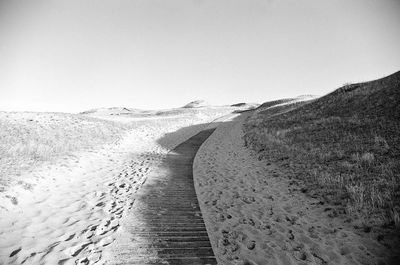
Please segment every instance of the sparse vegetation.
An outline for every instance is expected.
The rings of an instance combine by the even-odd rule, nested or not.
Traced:
[[[264,103],[245,123],[245,144],[258,153],[259,159],[275,162],[290,176],[303,180],[310,196],[323,199],[342,208],[351,218],[361,220],[368,225],[400,227],[400,79],[400,72],[379,80],[357,84],[348,84],[325,96],[316,100],[294,103],[290,101]]]
[[[21,173],[34,167],[45,161],[50,161],[73,152],[88,149],[100,145],[118,140],[126,130],[128,126],[113,122],[79,115],[56,113],[14,113],[0,112],[0,189],[7,185],[13,178]]]

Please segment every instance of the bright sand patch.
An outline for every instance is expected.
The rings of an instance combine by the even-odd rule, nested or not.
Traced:
[[[342,219],[329,217],[329,213],[319,200],[307,197],[296,188],[296,182],[286,178],[271,164],[259,161],[252,155],[251,151],[245,148],[242,138],[242,124],[245,117],[243,116],[237,120],[220,125],[199,150],[194,162],[194,174],[196,190],[215,254],[220,264],[280,264],[284,265],[293,264],[385,264],[390,254],[387,248],[368,235],[360,233],[354,229]]]

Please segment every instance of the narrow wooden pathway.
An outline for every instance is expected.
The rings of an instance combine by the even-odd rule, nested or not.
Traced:
[[[131,213],[135,221],[129,226],[124,228],[129,233],[130,241],[119,247],[118,264],[147,264],[194,265],[217,264],[202,216],[194,187],[192,163],[199,147],[212,134],[213,130],[204,130],[178,146],[168,154],[161,167],[150,174],[147,181],[137,194]]]

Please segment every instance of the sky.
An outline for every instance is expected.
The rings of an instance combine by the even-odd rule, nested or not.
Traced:
[[[216,105],[232,104],[240,102],[261,102],[306,94],[323,95],[346,83],[364,81],[380,78],[400,70],[400,0],[279,0],[57,0],[0,0],[0,110],[11,111],[47,111],[78,112],[93,108],[116,106],[147,109],[180,107],[191,101],[201,99]]]

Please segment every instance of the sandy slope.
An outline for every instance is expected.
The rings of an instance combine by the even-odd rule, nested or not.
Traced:
[[[62,113],[22,112],[4,112],[0,111],[0,193],[17,183],[24,185],[28,188],[29,184],[24,182],[28,172],[41,166],[51,165],[58,159],[80,151],[98,149],[98,146],[119,141],[129,128],[129,125],[81,115]]]
[[[218,116],[232,112],[232,107],[224,110],[207,110],[202,113],[166,119],[131,120],[135,125],[126,137],[117,143],[104,146],[97,150],[81,152],[61,159],[54,164],[38,168],[23,178],[34,187],[28,190],[21,186],[15,186],[1,193],[0,204],[0,264],[83,264],[103,263],[102,256],[103,250],[115,240],[115,233],[121,226],[120,221],[126,211],[132,204],[132,194],[138,190],[146,179],[147,175],[158,163],[170,149],[195,134]],[[5,197],[12,196],[19,202],[15,205]]]
[[[239,119],[221,125],[199,150],[194,162],[194,175],[196,188],[213,248],[220,264],[285,264],[388,264],[387,260],[389,253],[387,249],[366,234],[359,233],[341,219],[330,216],[330,211],[326,211],[327,206],[322,206],[318,200],[307,197],[299,191],[297,182],[286,178],[271,164],[259,161],[244,146],[242,138],[242,124],[244,116]]]

